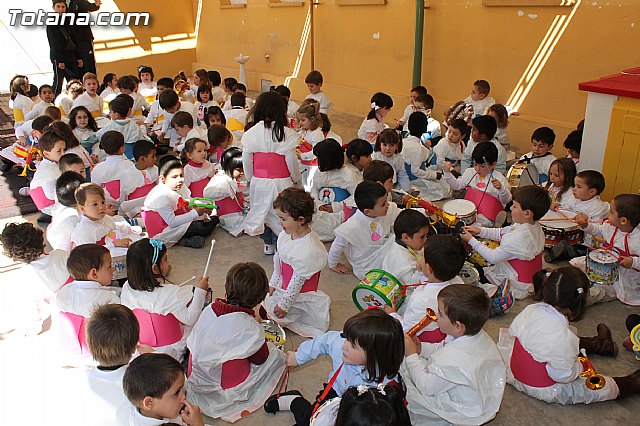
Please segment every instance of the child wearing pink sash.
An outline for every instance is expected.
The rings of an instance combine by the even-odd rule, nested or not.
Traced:
[[[299,123],[301,140],[299,145],[302,182],[305,190],[310,190],[313,184],[313,178],[318,169],[318,160],[314,154],[314,148],[317,143],[325,139],[325,136],[322,130],[322,120],[319,110],[319,103],[313,99],[306,100],[296,113],[296,117]]]
[[[310,227],[314,209],[314,200],[302,188],[290,187],[282,191],[274,202],[276,213],[281,220],[283,229],[278,239],[278,249],[274,257],[274,271],[270,283],[270,294],[265,300],[264,304],[270,318],[304,337],[313,337],[327,331],[329,324],[329,308],[331,300],[324,292],[318,290],[320,271],[327,265],[327,252],[319,237]]]
[[[150,240],[145,238],[131,245],[127,253],[128,280],[123,287],[121,297],[122,304],[132,309],[140,324],[140,342],[151,346],[158,352],[169,354],[180,362],[183,358],[186,348],[186,342],[192,327],[197,320],[203,308],[208,287],[208,277],[201,277],[195,285],[175,285],[167,281],[170,269],[166,245],[158,240]]]
[[[474,164],[472,168],[466,169],[460,177],[456,178],[451,174],[453,163],[446,161],[444,167],[444,178],[447,183],[454,190],[466,189],[465,199],[472,201],[475,205],[478,213],[476,223],[479,226],[493,227],[498,213],[503,211],[507,203],[511,201],[512,197],[507,179],[495,168],[498,157],[498,150],[494,144],[487,142],[481,142],[474,148],[472,156]]]
[[[503,228],[482,228],[474,226],[465,226],[465,231],[461,236],[462,240],[467,243],[491,265],[485,268],[485,275],[493,285],[500,286],[504,279],[508,278],[515,297],[522,300],[532,293],[532,278],[535,272],[542,268],[542,252],[544,248],[544,233],[538,221],[546,214],[550,206],[550,199],[548,193],[540,186],[525,186],[516,192],[511,209],[513,225]],[[474,236],[501,242],[500,246],[495,249],[491,249],[477,240]],[[493,290],[489,289],[488,294],[492,296]]]
[[[64,154],[65,150],[65,142],[63,138],[54,132],[45,132],[39,140],[38,145],[44,157],[38,165],[35,173],[30,183],[30,189],[29,194],[37,208],[43,213],[50,216],[51,214],[51,209],[55,203],[55,186],[56,180],[61,174],[57,163]]]
[[[580,320],[584,315],[589,287],[589,282],[585,274],[573,267],[562,267],[553,271],[540,270],[534,277],[535,300],[539,302],[528,306],[513,320],[507,336],[502,336],[499,345],[508,368],[507,380],[514,388],[535,398],[549,403],[570,404],[590,403],[622,398],[640,392],[640,369],[625,377],[615,377],[603,376],[605,383],[601,389],[594,390],[587,387],[587,378],[582,376],[584,365],[578,358],[581,347],[589,354],[605,354],[603,349],[615,347],[609,328],[603,324],[598,325],[598,337],[578,337],[569,323]],[[607,354],[614,355],[617,350]]]
[[[139,140],[134,144],[133,153],[135,161],[135,168],[143,176],[143,184],[127,194],[127,200],[120,203],[120,212],[130,218],[132,218],[139,214],[143,205],[147,194],[158,184],[158,168],[155,163],[157,159],[155,145],[145,140]]]
[[[192,197],[203,197],[204,190],[211,178],[215,173],[214,165],[207,160],[207,143],[201,139],[191,138],[185,142],[181,155],[181,159],[184,165],[185,186],[189,188]]]
[[[242,139],[244,172],[247,179],[250,183],[250,198],[252,202],[251,209],[246,215],[244,229],[248,235],[260,235],[265,244],[264,253],[270,255],[274,253],[277,237],[282,229],[272,205],[278,194],[284,189],[299,181],[300,177],[296,152],[300,139],[296,132],[287,126],[286,109],[281,97],[277,92],[265,92],[259,96],[253,109],[248,118],[249,122],[255,123],[249,130],[245,132]]]

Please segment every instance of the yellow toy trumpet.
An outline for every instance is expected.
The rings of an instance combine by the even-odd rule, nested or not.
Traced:
[[[414,337],[420,331],[426,327],[432,322],[437,321],[437,317],[435,311],[431,308],[426,308],[426,315],[417,323],[406,332],[410,337]]]
[[[585,384],[589,389],[594,390],[600,390],[605,386],[606,382],[603,376],[596,373],[592,363],[588,358],[584,349],[581,349],[582,356],[578,356],[578,360],[582,363],[583,371],[579,377],[587,377]]]
[[[435,215],[437,219],[442,220],[444,224],[450,227],[455,227],[460,221],[457,216],[445,212],[437,206],[427,201],[417,197],[409,195],[409,199],[406,204],[406,208],[410,208],[413,206],[418,206],[423,208],[431,215]]]

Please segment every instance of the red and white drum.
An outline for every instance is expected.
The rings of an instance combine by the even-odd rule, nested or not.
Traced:
[[[578,213],[574,211],[566,209],[560,209],[557,211],[549,210],[540,221],[545,237],[545,247],[549,248],[554,246],[564,239],[571,245],[580,244],[583,240],[583,231],[572,219],[565,219],[575,217]]]

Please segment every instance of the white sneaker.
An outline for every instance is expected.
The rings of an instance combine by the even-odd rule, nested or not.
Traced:
[[[507,219],[507,212],[503,210],[503,211],[498,212],[496,216],[495,225],[496,228],[500,228],[503,227]]]
[[[21,187],[18,192],[21,196],[25,197],[29,196],[30,188],[28,187]]]
[[[263,253],[266,255],[274,255],[275,251],[275,245],[273,244],[264,244]]]

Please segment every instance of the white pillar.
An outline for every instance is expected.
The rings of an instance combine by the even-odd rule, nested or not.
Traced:
[[[585,116],[585,124],[581,148],[580,161],[578,165],[578,170],[593,170],[602,171],[602,169],[613,107],[614,103],[618,100],[618,96],[593,92],[589,92],[587,102]]]
[[[242,54],[241,54],[233,59],[240,64],[239,80],[240,81],[238,82],[243,84],[248,88],[246,76],[246,72],[245,63],[249,60],[249,56],[246,56]]]

